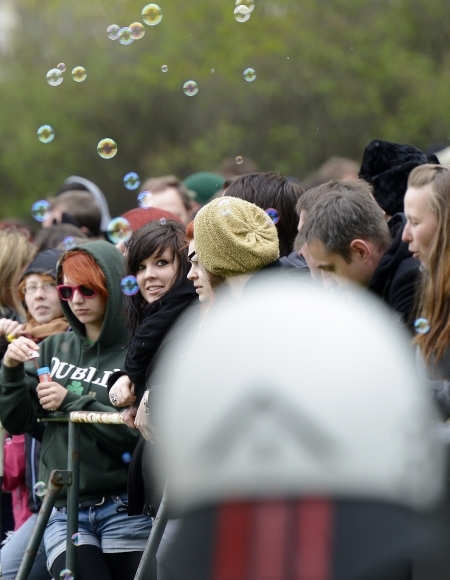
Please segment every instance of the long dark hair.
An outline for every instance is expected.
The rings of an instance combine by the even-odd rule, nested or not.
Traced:
[[[156,221],[147,224],[133,233],[128,245],[128,253],[126,263],[128,275],[136,276],[140,264],[152,255],[161,256],[166,250],[170,250],[174,259],[178,257],[178,268],[169,292],[186,281],[189,269],[188,254],[188,243],[185,233],[185,227],[175,220],[168,220],[163,223]],[[132,337],[141,322],[165,295],[161,296],[150,304],[145,301],[140,292],[127,299],[126,310]]]

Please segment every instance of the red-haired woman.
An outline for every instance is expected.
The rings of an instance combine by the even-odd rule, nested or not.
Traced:
[[[6,352],[0,377],[0,419],[10,433],[18,434],[30,431],[47,409],[68,412],[75,410],[112,411],[106,389],[107,378],[115,371],[123,369],[128,339],[124,321],[119,315],[122,305],[120,282],[124,274],[123,258],[113,245],[98,240],[65,253],[58,267],[58,290],[63,311],[74,332],[50,336],[38,345],[28,338],[21,337],[13,341]],[[133,578],[151,528],[151,520],[142,516],[128,517],[126,487],[128,462],[137,440],[137,433],[125,427],[85,425],[81,432],[81,454],[79,532],[81,539],[78,549],[79,580],[125,580]],[[44,537],[49,569],[56,579],[65,565],[66,497],[63,491],[57,501],[57,508],[48,525]],[[40,478],[46,482],[52,470],[64,468],[67,463],[67,425],[63,423],[49,423],[44,434],[41,457]],[[29,361],[35,350],[39,352],[39,367],[51,367],[51,381],[39,383],[34,364]]]

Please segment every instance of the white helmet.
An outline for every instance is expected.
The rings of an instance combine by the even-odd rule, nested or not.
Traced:
[[[168,478],[170,482],[170,503],[178,511],[184,512],[207,504],[240,498],[289,497],[323,495],[346,499],[387,501],[414,508],[426,507],[439,499],[443,485],[443,450],[432,429],[435,409],[426,387],[417,379],[409,338],[403,330],[392,324],[392,314],[381,308],[374,309],[370,297],[329,295],[319,289],[263,280],[258,289],[246,292],[239,302],[213,305],[199,334],[197,321],[191,321],[192,333],[181,338],[160,362],[164,376],[160,387],[154,387],[152,414],[158,436],[156,466],[161,485]]]

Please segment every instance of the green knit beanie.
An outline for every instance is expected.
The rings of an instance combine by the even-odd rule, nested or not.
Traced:
[[[207,203],[212,198],[214,194],[222,188],[225,181],[225,178],[217,174],[209,172],[199,172],[187,177],[184,181],[185,186],[191,191],[195,192],[195,201],[203,205]]]
[[[277,230],[269,216],[258,206],[238,198],[230,197],[222,197],[212,201],[199,210],[194,221],[195,248],[200,261],[208,271],[214,274],[229,277],[258,271],[279,257],[279,244]]]

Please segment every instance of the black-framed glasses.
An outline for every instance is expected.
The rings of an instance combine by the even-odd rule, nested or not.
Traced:
[[[58,285],[57,288],[59,296],[62,300],[67,301],[72,299],[73,295],[76,290],[85,298],[92,298],[96,296],[97,292],[96,290],[83,285],[72,286],[70,285]]]

